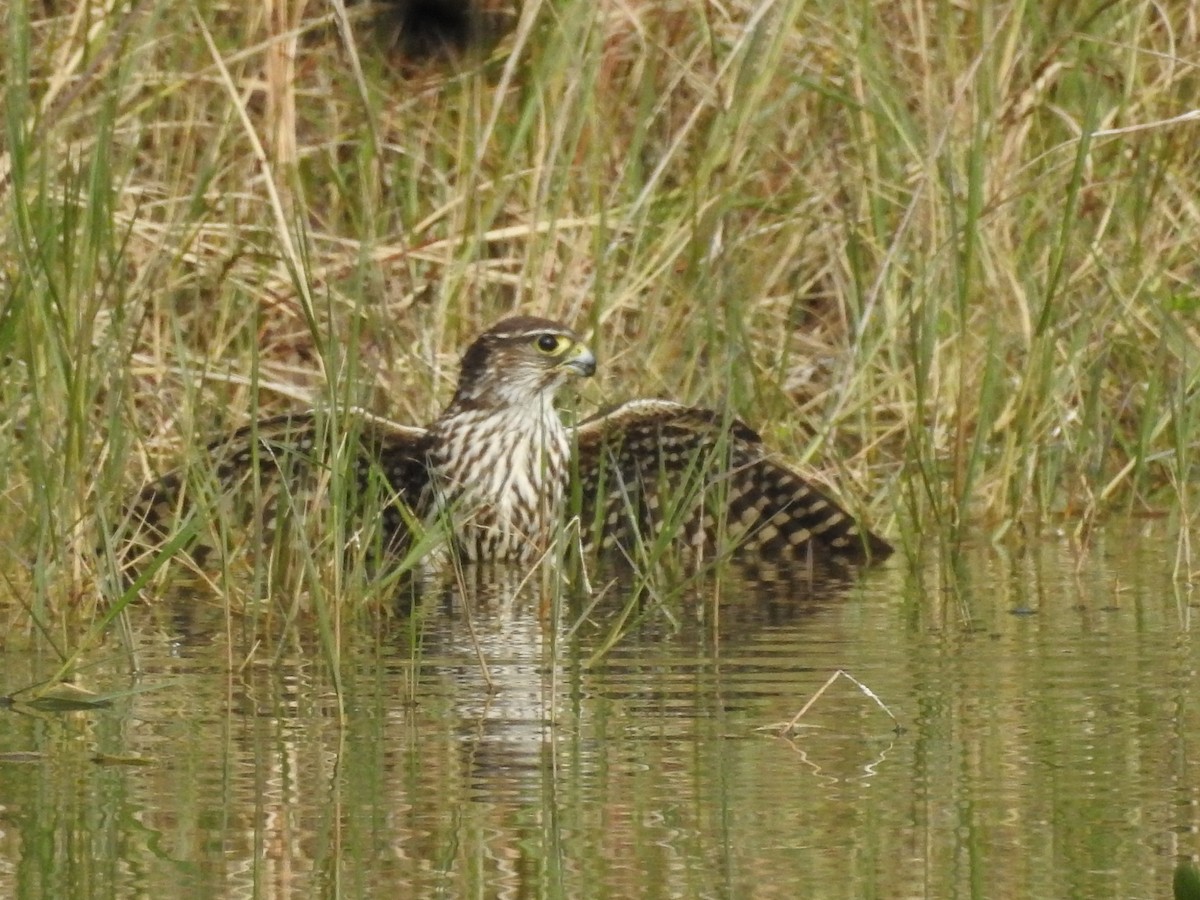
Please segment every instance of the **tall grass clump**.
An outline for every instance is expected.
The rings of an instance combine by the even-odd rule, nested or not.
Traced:
[[[202,464],[205,439],[265,414],[317,405],[336,411],[359,405],[399,421],[429,421],[451,392],[460,348],[483,326],[516,309],[558,317],[594,334],[603,376],[583,394],[583,408],[655,394],[734,410],[786,456],[828,468],[861,513],[916,555],[920,536],[1032,534],[1048,524],[1080,533],[1109,514],[1179,511],[1186,526],[1196,430],[1200,132],[1195,20],[1186,7],[1138,2],[1069,6],[772,0],[480,4],[508,33],[446,52],[394,37],[369,6],[141,2],[134,6],[15,2],[8,4],[3,147],[0,157],[0,280],[6,580],[17,619],[45,623],[114,591],[95,536],[115,527],[127,495],[148,475],[185,462]],[[300,587],[342,585],[337,550],[320,549]]]

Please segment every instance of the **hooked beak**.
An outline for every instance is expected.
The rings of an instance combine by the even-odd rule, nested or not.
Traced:
[[[559,365],[564,368],[581,377],[590,377],[595,374],[597,365],[595,356],[587,346],[581,343],[575,347],[570,356]]]

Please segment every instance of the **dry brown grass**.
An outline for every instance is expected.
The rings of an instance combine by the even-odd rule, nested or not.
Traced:
[[[1072,524],[1115,510],[1187,513],[1195,443],[1200,165],[1196,12],[1189,4],[1101,3],[1089,8],[1009,4],[649,1],[524,2],[502,41],[473,54],[412,60],[365,7],[300,3],[186,5],[147,0],[128,13],[122,5],[13,3],[8,13],[7,136],[0,158],[0,250],[7,423],[0,433],[9,509],[30,511],[12,526],[10,563],[77,570],[91,522],[146,475],[179,461],[205,437],[264,413],[338,401],[407,421],[427,421],[450,394],[459,348],[484,325],[516,309],[559,317],[593,334],[604,368],[585,405],[653,394],[734,408],[787,453],[833,468],[873,519],[914,549],[917,535],[984,521],[993,531],[1065,517]]]

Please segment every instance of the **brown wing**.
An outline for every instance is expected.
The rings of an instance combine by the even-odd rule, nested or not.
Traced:
[[[741,556],[765,559],[798,559],[856,563],[885,558],[891,551],[889,543],[859,525],[847,512],[794,469],[768,455],[759,435],[739,420],[727,418],[714,411],[657,400],[633,401],[607,413],[586,420],[577,428],[577,499],[585,548],[652,546],[673,534],[707,556],[736,546]]]
[[[335,437],[330,417],[312,413],[274,418],[254,423],[206,446],[203,463],[181,468],[145,485],[126,510],[126,564],[139,551],[153,550],[182,529],[192,529],[203,546],[205,531],[225,522],[250,524],[268,544],[281,519],[290,511],[328,502],[332,486],[340,483],[346,496],[339,499],[352,505],[373,496],[380,516],[383,541],[391,548],[402,546],[413,519],[425,519],[429,505],[427,454],[429,438],[425,429],[398,425],[372,417],[352,415]],[[335,461],[341,459],[354,477],[339,480],[333,477]]]

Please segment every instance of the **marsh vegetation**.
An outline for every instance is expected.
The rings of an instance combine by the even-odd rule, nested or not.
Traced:
[[[0,142],[0,641],[12,684],[142,669],[164,682],[202,617],[229,680],[184,718],[198,733],[244,672],[284,672],[304,688],[285,698],[278,677],[250,692],[270,698],[282,735],[295,697],[308,704],[312,771],[340,756],[319,732],[329,720],[366,729],[393,749],[420,732],[375,727],[395,713],[388,703],[433,704],[405,721],[432,728],[462,720],[454,746],[472,745],[471,726],[491,713],[451,715],[487,679],[480,639],[495,607],[481,607],[481,632],[469,618],[395,615],[393,587],[365,558],[347,555],[336,492],[283,577],[269,558],[199,577],[201,603],[178,605],[180,586],[160,576],[181,544],[171,542],[132,586],[115,571],[127,499],[152,475],[184,465],[203,474],[212,438],[264,416],[318,407],[333,421],[357,407],[397,422],[426,423],[447,403],[461,350],[483,327],[517,310],[571,323],[598,353],[601,369],[567,414],[584,414],[634,397],[664,397],[730,412],[748,421],[783,456],[827,473],[850,509],[897,544],[896,562],[839,607],[847,585],[811,609],[823,626],[790,631],[801,611],[771,595],[743,635],[732,672],[756,679],[755,654],[781,645],[789,675],[729,708],[702,701],[686,715],[720,724],[670,760],[630,751],[647,773],[706,758],[728,793],[690,792],[667,779],[646,792],[596,789],[586,747],[545,755],[543,712],[515,714],[518,766],[529,778],[492,811],[506,820],[532,814],[544,894],[577,895],[589,883],[553,866],[571,854],[548,823],[565,788],[558,776],[580,762],[582,797],[670,819],[678,795],[695,807],[681,817],[700,831],[713,808],[778,796],[725,753],[725,731],[742,734],[793,710],[797,654],[846,665],[847,634],[894,703],[937,710],[914,724],[919,766],[892,798],[922,797],[904,817],[894,801],[855,834],[875,854],[845,882],[885,895],[912,848],[872,841],[897,829],[922,829],[928,847],[967,833],[987,848],[987,825],[956,819],[979,787],[1005,822],[1053,822],[1065,827],[1021,833],[1005,848],[1036,870],[1012,890],[1104,892],[1091,877],[1119,855],[1125,886],[1147,834],[1105,832],[1112,840],[1073,842],[1072,824],[1118,820],[1172,770],[1182,786],[1176,808],[1195,808],[1185,737],[1190,670],[1188,590],[1200,420],[1200,21],[1189,3],[841,3],[825,0],[483,3],[444,37],[410,5],[10,2],[5,7],[3,138]],[[534,658],[515,660],[515,673],[550,672],[550,707],[567,699],[580,740],[605,728],[667,728],[609,708],[602,679],[610,652],[633,657],[620,702],[666,705],[677,682],[638,694],[659,653],[683,652],[698,675],[696,697],[717,697],[723,629],[737,625],[724,596],[645,575],[627,593],[564,594],[560,584],[536,583],[550,607],[531,611],[523,582],[496,620],[494,647],[528,640]],[[437,741],[412,740],[384,791],[367,763],[363,781],[336,782],[365,803],[407,792],[466,798],[512,773],[472,759],[450,790],[429,759],[449,760]],[[786,828],[736,828],[736,814],[685,853],[707,884],[723,875],[740,895],[769,883],[736,848],[795,836]],[[446,628],[476,643],[449,662],[444,692],[421,692],[425,644]],[[1132,708],[1099,758],[1088,740],[1024,738]],[[487,841],[417,815],[431,859],[460,847],[490,858]],[[1096,777],[1063,793],[986,780],[1019,759],[1022,786],[1053,770]],[[985,852],[964,869],[910,870],[911,884],[988,884]],[[993,590],[1043,590],[1071,601],[1040,633],[1027,622],[1046,594],[1009,603]],[[302,832],[337,847],[342,822],[311,828],[328,793],[321,777]],[[1072,640],[1095,667],[1072,671],[1065,691],[1056,650]],[[1153,552],[1105,535],[1155,521]],[[1123,689],[1096,706],[1085,687],[1118,671]],[[91,807],[43,807],[89,835]],[[586,820],[578,803],[569,819],[583,837],[629,833]],[[1094,858],[1032,857],[1029,848],[1094,847]],[[1030,681],[1017,665],[995,695],[997,672],[1023,653],[1036,654]],[[24,836],[53,882],[55,842]],[[1123,664],[1108,666],[1106,632],[1125,636]],[[1175,705],[1172,729],[1133,708]],[[124,726],[102,731],[101,749],[120,754]],[[1153,809],[1155,836],[1178,826],[1169,809]],[[247,758],[291,758],[287,739]],[[70,734],[70,719],[56,723],[63,748],[94,736]],[[476,887],[470,861],[449,863],[459,881]],[[1112,572],[1103,548],[1120,546],[1127,568]],[[1174,658],[1170,683],[1157,681],[1156,660]],[[997,640],[981,655],[969,650],[981,631]],[[468,827],[490,835],[494,822],[463,816]],[[69,764],[46,784],[79,780]],[[670,862],[643,859],[648,879]]]

